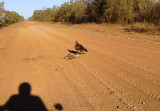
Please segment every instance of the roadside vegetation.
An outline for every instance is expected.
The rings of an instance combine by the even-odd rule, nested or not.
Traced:
[[[4,8],[4,2],[0,3],[0,27],[7,26],[8,25],[22,21],[24,21],[24,17],[19,15],[17,12],[11,11],[6,11]]]
[[[96,0],[90,3],[85,2],[81,3],[75,2],[77,3],[65,3],[60,6],[61,7],[53,6],[53,8],[49,8],[41,10],[35,10],[32,17],[29,18],[29,20],[41,21],[45,21],[62,22],[75,24],[84,23],[93,23],[91,22],[100,23],[114,23],[125,24],[129,24],[133,25],[135,23],[145,23],[157,25],[160,25],[160,0],[159,1],[155,0]]]

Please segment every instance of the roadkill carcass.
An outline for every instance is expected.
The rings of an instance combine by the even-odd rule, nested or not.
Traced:
[[[74,59],[79,58],[79,55],[75,55],[75,54],[70,53],[63,58],[65,59],[69,59],[70,60]]]
[[[63,58],[65,59],[69,59],[70,60],[74,59],[79,58],[78,52],[76,51],[67,49],[69,52],[70,53]]]

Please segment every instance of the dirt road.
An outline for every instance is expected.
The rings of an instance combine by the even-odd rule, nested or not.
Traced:
[[[59,103],[63,106],[63,111],[112,111],[121,110],[125,111],[132,110],[160,111],[160,45],[147,42],[142,42],[121,37],[112,37],[116,32],[113,31],[110,35],[104,35],[82,27],[71,26],[55,24],[32,22],[22,22],[0,30],[0,105],[3,105],[9,98],[12,94],[18,94],[18,88],[21,83],[25,82],[29,82],[32,88],[32,94],[40,97],[48,110],[55,110],[54,104]],[[78,41],[87,48],[89,52],[78,56],[77,59],[69,60],[63,59],[68,53],[66,49],[70,49],[74,50],[74,40]]]

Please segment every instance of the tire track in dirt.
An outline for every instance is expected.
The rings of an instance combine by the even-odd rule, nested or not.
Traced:
[[[45,31],[48,32],[50,31]],[[61,38],[60,37],[60,39],[61,39]],[[146,81],[145,80],[145,82],[146,82]],[[139,88],[138,89],[139,91]]]
[[[0,47],[5,47],[8,49],[0,50],[0,57],[2,61],[0,65],[0,86],[1,90],[0,93],[2,97],[0,101],[0,105],[5,103],[9,96],[18,92],[17,89],[19,84],[25,81],[30,83],[32,87],[32,93],[41,97],[46,106],[50,110],[54,110],[53,105],[59,103],[63,105],[65,111],[94,111],[123,110],[159,110],[160,88],[159,68],[160,58],[159,59],[160,52],[159,50],[160,46],[155,44],[143,43],[131,40],[108,37],[109,36],[99,35],[95,32],[91,33],[87,33],[87,30],[83,31],[83,26],[82,30],[78,30],[74,27],[54,24],[34,22],[23,22],[4,29],[0,31]],[[74,49],[74,40],[80,41],[89,51],[88,53],[81,55],[76,59],[70,60],[65,60],[63,57],[69,53],[66,49]]]

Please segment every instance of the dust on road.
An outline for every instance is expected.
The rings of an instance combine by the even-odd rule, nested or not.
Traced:
[[[160,110],[160,45],[148,42],[141,42],[120,37],[112,37],[113,31],[107,35],[103,34],[87,29],[84,27],[45,23],[33,22],[23,22],[0,30],[0,105],[3,105],[9,98],[12,94],[18,94],[18,88],[21,83],[26,82],[30,83],[32,89],[31,91],[32,95],[36,95],[40,97],[48,110],[54,110],[54,104],[60,104],[63,106],[64,111],[97,111],[126,110],[143,110],[156,111]],[[77,58],[72,60],[67,60],[63,58],[68,54],[67,48],[68,49],[74,50],[74,40],[78,41],[86,47],[89,51],[88,53],[82,54]]]

